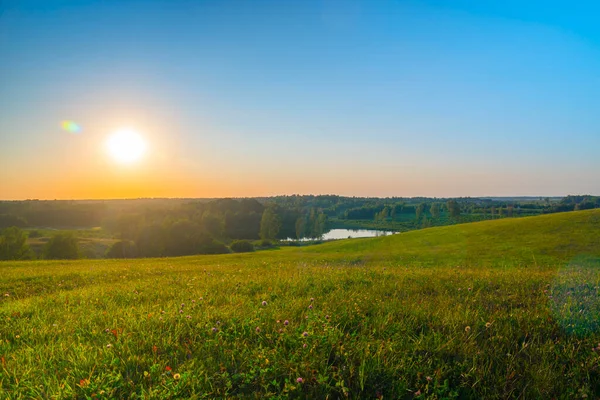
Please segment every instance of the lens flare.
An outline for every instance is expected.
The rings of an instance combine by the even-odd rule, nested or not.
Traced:
[[[81,132],[81,128],[78,124],[73,121],[69,120],[62,120],[61,125],[62,129],[70,133],[79,133]]]

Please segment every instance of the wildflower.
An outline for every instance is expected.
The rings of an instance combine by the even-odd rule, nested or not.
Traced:
[[[314,302],[314,298],[312,298],[310,299],[311,303]]]
[[[469,286],[468,291],[472,291],[472,288],[470,287]]]
[[[182,314],[183,312],[183,310],[179,310],[179,313]]]
[[[216,321],[216,325],[220,325],[222,323],[220,321]]]
[[[433,378],[429,376],[428,377],[427,375],[426,380],[430,382],[430,380],[431,382]]]
[[[306,348],[307,346],[307,345],[305,342],[303,345],[303,348]]]
[[[279,333],[283,333],[283,329],[280,328],[278,331]]]
[[[298,383],[303,383],[303,379],[302,377],[298,377],[296,381]]]
[[[262,332],[261,331],[260,327],[256,327],[256,332],[258,333]]]
[[[276,323],[279,323],[277,324],[281,323],[281,320],[277,320]]]
[[[203,300],[203,297],[200,297],[199,300]]]
[[[216,333],[218,329],[215,327],[213,327],[212,330],[213,333]]]
[[[110,349],[112,347],[112,343],[111,345],[110,343],[105,346]]]
[[[187,315],[186,317],[187,319],[191,319],[192,318],[191,315]]]
[[[108,329],[107,327],[105,330],[105,333],[109,333],[110,331],[109,327]]]
[[[195,303],[195,300],[191,300],[192,303]]]
[[[490,328],[492,324],[491,322],[487,322],[485,325],[486,328]]]
[[[325,316],[326,319],[330,319],[330,316],[328,315]]]
[[[10,294],[9,293],[5,293],[4,296],[6,297],[10,297]]]
[[[465,328],[465,332],[468,333],[471,331],[471,327],[470,326],[466,326]]]
[[[169,366],[166,366],[165,370],[169,372],[173,369]]]
[[[175,380],[179,380],[180,379],[180,375],[181,374],[177,373],[173,375],[173,377]]]
[[[285,326],[289,325],[289,321],[287,320],[285,320],[284,323]]]
[[[309,336],[308,335],[308,332],[305,331],[305,333],[304,331],[302,335],[305,337]]]
[[[419,389],[418,391],[414,393],[415,398],[416,396],[420,396],[421,395],[421,391]]]
[[[262,301],[262,306],[266,306],[267,304],[267,302],[266,301]]]
[[[312,303],[311,306],[310,304],[308,308],[311,310],[313,309]]]
[[[161,310],[161,314],[165,314],[165,311],[163,310]]]

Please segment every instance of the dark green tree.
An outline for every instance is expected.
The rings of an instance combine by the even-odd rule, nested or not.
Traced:
[[[248,252],[252,252],[255,250],[253,245],[250,241],[246,240],[237,240],[233,242],[232,242],[230,246],[231,250],[236,253]]]
[[[438,219],[440,216],[440,207],[439,203],[435,202],[436,203],[432,203],[430,208],[430,212],[433,219]]]
[[[461,211],[459,203],[455,200],[448,200],[446,203],[447,208],[451,218],[456,218],[460,217]]]
[[[25,232],[17,227],[13,226],[3,230],[0,236],[0,260],[18,260],[31,258],[31,251],[27,243],[27,236]]]
[[[80,253],[77,238],[71,232],[62,232],[53,236],[47,243],[44,248],[43,254],[45,259],[76,259],[80,257]]]
[[[106,255],[107,258],[132,258],[137,257],[137,249],[134,242],[130,241],[117,241],[107,250]]]
[[[426,204],[424,203],[420,203],[415,207],[416,219],[418,221],[420,220],[425,210]]]
[[[277,236],[281,227],[281,220],[277,214],[274,211],[272,207],[268,207],[270,208],[266,208],[262,215],[260,229],[260,235],[261,239],[276,239]]]
[[[307,225],[305,216],[300,216],[296,221],[295,227],[296,231],[296,238],[299,239],[303,238],[306,234],[306,225]]]

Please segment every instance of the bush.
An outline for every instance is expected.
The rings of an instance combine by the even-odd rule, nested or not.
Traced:
[[[209,237],[202,237],[199,242],[199,245],[197,254],[223,254],[231,252],[229,248],[223,243],[215,240]]]
[[[250,241],[246,240],[235,240],[230,246],[231,250],[236,253],[251,252],[255,250],[253,245]]]
[[[76,259],[80,257],[77,238],[71,233],[66,232],[62,233],[59,233],[52,237],[45,246],[43,255],[45,259]]]
[[[107,250],[106,255],[107,258],[133,258],[137,256],[137,248],[133,242],[125,240],[116,242]]]
[[[264,239],[259,242],[259,246],[262,247],[266,248],[273,247],[273,242],[267,239]]]
[[[32,258],[30,249],[26,242],[27,238],[25,232],[17,227],[11,227],[3,230],[0,236],[0,260],[15,260]]]

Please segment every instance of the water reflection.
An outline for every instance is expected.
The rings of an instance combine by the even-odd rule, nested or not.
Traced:
[[[368,229],[332,229],[324,234],[322,237],[322,240],[335,240],[351,238],[357,238],[374,237],[385,236],[397,233],[389,231]],[[300,241],[315,240],[308,238],[304,238]],[[286,239],[289,240],[295,240],[297,239],[291,238]]]

